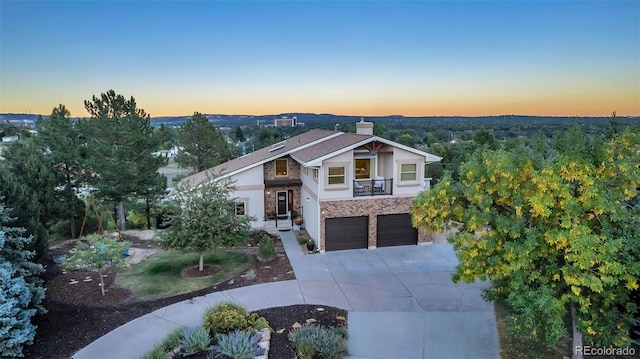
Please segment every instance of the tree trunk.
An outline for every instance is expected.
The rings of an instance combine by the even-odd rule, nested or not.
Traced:
[[[99,273],[100,281],[101,284],[100,285],[101,291],[103,298],[105,295],[104,283],[103,278],[102,271],[101,269],[97,272]]]
[[[202,253],[200,254],[199,263],[199,271],[202,271],[203,270],[204,260],[204,254]]]
[[[572,331],[573,331],[572,335],[573,339],[572,352],[572,359],[583,359],[583,338],[582,333],[579,332],[577,328],[577,317],[574,302],[570,302],[570,307],[572,322]]]
[[[117,212],[119,224],[119,227],[121,232],[126,230],[126,222],[124,210],[124,205],[123,201],[119,201],[117,207]]]
[[[147,229],[151,229],[150,209],[150,205],[148,197],[146,200],[146,207],[145,209],[147,221]]]
[[[71,238],[74,239],[77,237],[76,229],[75,216],[73,213],[70,217],[70,226]]]

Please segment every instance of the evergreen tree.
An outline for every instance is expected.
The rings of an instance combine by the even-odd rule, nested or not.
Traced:
[[[61,202],[61,215],[69,219],[71,237],[76,239],[76,229],[75,218],[84,212],[84,203],[77,197],[77,189],[82,186],[86,155],[86,148],[79,132],[70,118],[70,114],[64,105],[54,108],[50,116],[40,121],[36,127],[37,131],[36,141],[53,165],[52,169],[55,173],[57,181],[56,186],[57,199]]]
[[[28,234],[34,237],[30,249],[35,250],[38,258],[46,253],[48,245],[48,229],[59,220],[62,207],[57,198],[55,188],[58,184],[55,173],[52,169],[54,165],[41,148],[36,145],[32,138],[11,143],[7,150],[6,159],[3,164],[2,175],[0,181],[0,194],[6,198],[7,204],[14,212],[18,219],[15,225],[26,228]]]
[[[37,276],[42,270],[42,266],[32,262],[34,253],[26,249],[32,237],[23,237],[25,230],[21,228],[6,226],[11,221],[3,204],[0,200],[0,357],[21,357],[23,346],[32,343],[37,329],[31,322],[31,318],[39,311],[44,314],[45,310],[41,305],[44,295],[44,288],[42,288],[42,282]]]
[[[227,161],[232,158],[232,152],[229,145],[221,132],[204,116],[196,111],[192,117],[184,123],[178,132],[177,139],[177,144],[181,148],[175,160],[182,166],[187,168],[191,168],[198,172],[205,170]]]
[[[237,126],[235,130],[235,137],[236,141],[240,142],[244,142],[246,139],[242,130],[240,127],[241,126]]]
[[[166,164],[166,159],[151,155],[162,145],[162,137],[160,132],[154,131],[150,124],[150,117],[143,109],[139,109],[134,98],[128,99],[112,90],[110,90],[99,97],[93,96],[91,101],[85,101],[85,106],[92,119],[79,121],[78,125],[81,133],[86,138],[89,159],[87,164],[94,175],[91,180],[102,198],[116,203],[117,214],[120,230],[124,231],[126,227],[124,205],[124,200],[150,189],[148,178],[157,178],[156,174],[159,168]]]

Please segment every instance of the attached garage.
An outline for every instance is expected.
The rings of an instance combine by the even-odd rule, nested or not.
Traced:
[[[416,245],[418,240],[418,232],[416,228],[412,227],[411,222],[411,214],[405,214],[377,215],[377,247],[382,247],[402,245]]]
[[[358,217],[325,218],[325,251],[368,248],[368,216],[362,216]]]

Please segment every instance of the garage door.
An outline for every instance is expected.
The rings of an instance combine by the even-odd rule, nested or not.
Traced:
[[[413,245],[417,244],[418,237],[418,233],[417,229],[413,228],[411,224],[411,214],[392,214],[390,215],[378,215],[377,220],[377,247],[381,247],[401,245]]]
[[[357,217],[331,218],[325,219],[325,251],[368,248],[368,216]]]

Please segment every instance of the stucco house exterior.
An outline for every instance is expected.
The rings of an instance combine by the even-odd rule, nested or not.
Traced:
[[[428,189],[430,179],[424,179],[424,165],[430,163],[440,161],[440,157],[373,135],[373,123],[361,121],[356,124],[356,134],[328,130],[314,129],[183,179],[178,185],[197,186],[212,175],[229,176],[235,183],[236,214],[255,216],[254,228],[264,228],[276,225],[281,229],[290,228],[293,215],[303,217],[305,229],[314,240],[321,251],[413,244],[429,241],[429,237],[419,233],[411,224],[410,210],[413,200],[420,191]]]

